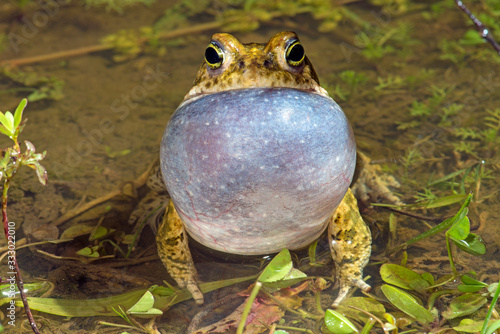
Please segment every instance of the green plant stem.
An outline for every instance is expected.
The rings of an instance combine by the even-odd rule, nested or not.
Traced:
[[[480,333],[483,334],[485,334],[487,330],[489,321],[491,317],[493,310],[494,310],[500,294],[500,280],[496,290],[493,298],[489,308]]]
[[[450,243],[450,239],[447,234],[446,237],[446,243],[448,254],[449,259],[451,268],[455,276],[458,276],[458,273],[454,264],[454,262],[451,247]]]
[[[428,310],[430,311],[434,306],[434,304],[438,297],[439,297],[446,294],[452,294],[456,291],[448,289],[447,290],[443,290],[437,291],[431,294],[428,301]]]
[[[12,257],[13,266],[8,269],[14,269],[16,281],[22,302],[27,316],[32,329],[35,334],[40,334],[33,316],[28,303],[26,295],[24,291],[24,284],[21,275],[17,260],[17,257],[14,249]],[[11,178],[16,174],[17,170],[21,164],[20,160],[13,172],[11,176],[6,178],[4,182],[2,196],[2,210],[3,224],[6,240],[9,240],[9,235],[7,209],[8,190],[9,188]],[[17,148],[20,145],[15,141]]]
[[[241,319],[238,326],[236,334],[243,334],[243,332],[246,322],[246,320],[249,314],[254,301],[262,286],[261,282],[257,281],[249,297],[242,313]]]

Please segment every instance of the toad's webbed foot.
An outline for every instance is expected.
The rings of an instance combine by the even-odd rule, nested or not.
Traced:
[[[351,188],[353,193],[361,201],[369,204],[370,200],[375,201],[378,199],[384,199],[389,202],[396,205],[401,205],[405,204],[388,188],[390,187],[397,188],[401,187],[399,183],[393,176],[383,173],[380,166],[370,163],[370,159],[358,151],[357,154],[357,162],[356,167],[359,172],[358,178]]]

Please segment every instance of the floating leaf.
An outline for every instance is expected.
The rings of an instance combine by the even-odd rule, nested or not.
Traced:
[[[383,280],[387,283],[392,284],[405,289],[410,290],[416,290],[425,289],[431,285],[419,274],[408,268],[395,264],[383,264],[380,269],[380,274]]]
[[[483,325],[483,321],[477,321],[470,319],[462,319],[459,325],[452,328],[456,331],[457,331],[469,333],[475,333],[480,332],[481,329]]]
[[[60,238],[63,239],[72,239],[79,236],[89,234],[94,228],[94,227],[87,225],[82,224],[79,224],[72,226],[63,231]]]
[[[356,327],[345,317],[340,313],[330,309],[326,310],[324,321],[325,325],[330,332],[337,334],[347,334],[352,333],[357,331]]]
[[[152,293],[148,289],[144,294],[134,305],[127,310],[127,314],[140,315],[160,315],[164,313],[162,311],[153,307],[154,303],[154,297]]]
[[[467,293],[473,293],[479,291],[485,287],[481,285],[460,285],[456,287],[460,292]]]
[[[435,281],[433,276],[431,276],[433,275],[427,272],[425,272],[421,274],[421,277],[431,285],[431,286],[435,284]]]
[[[280,253],[278,253],[266,267],[263,272],[259,275],[258,281],[263,282],[275,282],[283,279],[289,274],[293,267],[293,265],[289,251],[287,249],[283,249]]]
[[[409,294],[395,287],[388,285],[383,285],[381,288],[383,293],[390,302],[399,309],[403,312],[409,315],[414,318],[421,323],[426,324],[433,321],[435,319],[430,312],[419,304],[415,298]]]
[[[462,275],[460,278],[463,283],[469,285],[481,285],[485,287],[489,285],[485,283],[477,280],[467,275]]]
[[[464,209],[466,210],[461,211],[461,215],[453,225],[447,232],[447,234],[450,238],[458,240],[462,240],[466,238],[469,234],[470,230],[470,222],[468,217],[466,216],[468,212],[468,209]]]
[[[485,254],[486,250],[484,243],[484,242],[481,237],[475,234],[471,233],[465,239],[461,240],[459,240],[452,238],[451,239],[459,248],[468,253],[476,256],[483,255]]]
[[[476,292],[486,287],[488,287],[488,284],[482,282],[472,278],[471,277],[466,275],[461,275],[461,280],[464,284],[458,286],[457,289],[462,292],[469,292],[471,293]]]
[[[383,317],[386,311],[384,306],[379,302],[371,298],[363,297],[350,297],[342,302],[335,310],[345,316],[355,320],[360,320],[366,322],[370,320],[370,316],[363,312],[358,310],[359,309],[375,315],[379,317]],[[355,307],[358,309],[355,309],[351,307]]]
[[[115,231],[115,229],[109,229],[105,227],[101,226],[99,226],[91,236],[90,235],[89,241],[91,241],[99,239],[106,236]]]
[[[466,293],[454,299],[449,306],[448,309],[443,312],[443,317],[448,319],[452,319],[463,316],[471,314],[475,312],[487,302],[486,298],[478,294]]]
[[[77,254],[81,256],[93,258],[98,258],[100,255],[97,251],[99,247],[100,246],[94,246],[90,247],[86,247],[76,251],[76,255]]]

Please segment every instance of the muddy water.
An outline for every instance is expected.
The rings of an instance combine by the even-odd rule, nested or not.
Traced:
[[[475,270],[480,279],[489,283],[498,282],[500,244],[499,203],[497,197],[500,138],[486,140],[478,134],[487,129],[488,110],[499,108],[500,58],[486,44],[447,54],[440,47],[443,40],[457,42],[469,27],[464,15],[452,6],[434,14],[425,4],[405,14],[382,12],[380,8],[355,3],[347,8],[371,25],[365,27],[345,20],[334,32],[317,33],[317,22],[305,15],[290,19],[277,19],[256,31],[236,34],[242,42],[263,42],[280,30],[293,30],[298,33],[322,82],[346,112],[356,134],[358,147],[402,183],[397,191],[405,202],[410,203],[427,188],[439,197],[460,191],[461,175],[435,186],[427,186],[430,180],[436,180],[456,171],[481,164],[484,176],[478,181],[471,172],[465,180],[463,189],[477,193],[471,212],[472,223],[487,244],[487,253],[480,258],[458,252],[457,262],[462,270]],[[29,120],[22,137],[33,142],[39,151],[48,151],[44,163],[49,173],[50,184],[44,188],[35,182],[31,170],[17,175],[11,194],[10,220],[19,222],[18,238],[55,239],[62,232],[78,222],[94,225],[104,216],[103,225],[127,233],[133,229],[125,223],[136,202],[132,199],[108,202],[58,227],[43,228],[72,208],[120,188],[143,173],[157,156],[160,139],[167,121],[191,85],[212,31],[185,36],[181,45],[144,53],[139,57],[118,63],[113,60],[114,52],[106,51],[24,65],[20,69],[41,76],[54,77],[64,81],[64,98],[56,101],[44,100],[29,104],[25,115]],[[4,4],[0,16],[0,31],[11,36],[0,56],[1,60],[29,57],[98,44],[100,39],[119,30],[151,26],[171,4],[160,2],[149,7],[137,6],[120,14],[99,9],[84,9],[78,4],[63,4],[42,18],[39,7],[30,4],[21,12],[11,4]],[[126,268],[117,264],[111,271],[99,261],[85,265],[72,260],[52,259],[24,249],[19,255],[26,282],[37,278],[48,279],[57,285],[54,295],[75,298],[115,294],[161,282],[167,274],[157,259]],[[439,275],[449,271],[444,240],[441,234],[409,248],[409,267]],[[97,332],[95,321],[61,323],[61,318],[39,315],[39,319],[47,333],[60,329],[63,333]],[[375,241],[376,256],[383,250],[388,213],[366,208],[367,219],[379,233]],[[420,220],[398,216],[398,241],[404,241],[427,229]],[[60,256],[73,257],[75,251],[89,244],[87,239],[80,237],[74,242],[58,246],[44,246],[46,252]],[[362,54],[363,45],[362,33],[380,47],[391,47],[391,51],[378,58],[368,58]],[[189,302],[171,310],[180,327],[185,329],[196,309]],[[147,229],[136,251],[144,258],[154,257],[153,236]],[[7,92],[1,95],[0,110],[13,110],[24,94]],[[443,210],[419,212],[428,216],[444,216],[456,212],[456,205]],[[351,84],[342,79],[349,70],[364,77],[359,84]],[[0,81],[0,91],[20,87],[3,77]],[[458,127],[475,132],[465,138],[457,135]],[[454,104],[461,105],[460,110],[447,115],[444,110]],[[427,113],[418,112],[418,103],[428,107]],[[209,272],[212,265],[203,264],[202,272]],[[368,271],[375,278],[378,271],[374,268]]]

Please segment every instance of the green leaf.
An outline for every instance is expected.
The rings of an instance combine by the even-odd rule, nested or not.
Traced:
[[[324,321],[325,325],[330,332],[337,334],[347,334],[352,333],[357,331],[356,327],[345,317],[340,313],[330,309],[327,309],[325,315]]]
[[[477,280],[467,275],[462,275],[460,278],[462,282],[463,283],[469,285],[482,285],[485,287],[489,285],[485,283]]]
[[[430,286],[434,285],[435,283],[434,277],[432,276],[433,275],[427,272],[425,272],[421,274],[421,276],[424,280],[428,282]]]
[[[81,224],[76,224],[63,231],[60,238],[63,239],[72,239],[77,237],[83,235],[91,233],[94,228],[95,227],[87,225]]]
[[[97,248],[98,250],[99,246],[93,246],[91,247],[86,247],[76,251],[76,255],[77,254],[81,256],[93,258],[97,258],[101,255],[97,252]]]
[[[6,125],[5,123],[4,125],[11,133],[12,134],[16,133],[15,132],[14,122],[14,118],[12,114],[8,110],[5,114]]]
[[[492,283],[494,284],[490,284],[487,289],[492,297],[494,296],[497,291],[498,288],[499,290],[499,283]]]
[[[491,334],[496,331],[496,330],[500,328],[500,319],[495,321],[486,328],[486,330],[485,334]]]
[[[485,254],[486,250],[484,243],[481,237],[475,234],[471,233],[465,239],[461,240],[457,240],[453,238],[450,239],[459,247],[459,248],[468,253],[476,256],[483,255]]]
[[[13,133],[12,129],[12,125],[10,123],[9,119],[7,115],[12,115],[8,110],[5,114],[1,112],[0,113],[0,122],[2,126],[2,128],[0,128],[0,131],[4,134],[10,137]]]
[[[335,310],[345,316],[357,321],[367,322],[371,320],[371,316],[366,313],[367,312],[381,318],[383,317],[386,311],[384,306],[379,302],[371,298],[363,297],[350,297],[343,301]],[[357,310],[357,309],[363,310],[364,312]],[[351,307],[357,307],[355,309]]]
[[[127,309],[132,306],[149,290],[155,296],[155,308],[162,309],[193,298],[191,294],[187,289],[172,290],[171,288],[159,286],[154,286],[148,289],[143,289],[109,297],[94,299],[72,299],[50,298],[28,297],[29,304],[31,309],[50,314],[66,317],[81,317],[104,316],[118,316],[114,309],[117,309],[120,305]],[[231,285],[251,280],[255,280],[255,275],[251,276],[212,282],[202,283],[199,286],[202,292],[205,293]],[[16,300],[16,306],[23,306],[22,300]]]
[[[309,246],[308,251],[309,260],[311,265],[313,266],[317,266],[321,265],[317,263],[316,258],[317,241],[315,241]]]
[[[456,287],[460,292],[467,293],[473,293],[479,291],[485,287],[481,285],[460,285]]]
[[[388,285],[383,285],[381,289],[387,299],[395,306],[400,310],[405,313],[414,318],[421,323],[426,324],[433,321],[435,319],[430,312],[419,304],[415,298],[409,294],[395,287]]]
[[[0,126],[0,132],[5,135],[9,137],[12,135],[11,133],[5,126],[1,125]]]
[[[462,275],[460,278],[463,284],[458,286],[457,289],[462,292],[467,293],[465,292],[469,292],[471,293],[476,292],[488,286],[489,285],[485,283],[477,280],[467,275]]]
[[[449,306],[448,309],[443,312],[443,317],[448,319],[452,319],[463,316],[471,314],[475,312],[487,302],[486,298],[477,294],[467,293],[454,299]]]
[[[15,111],[14,116],[14,128],[16,128],[20,125],[22,118],[23,112],[27,104],[27,99],[25,98],[23,99],[22,99]]]
[[[452,328],[456,331],[457,331],[469,333],[476,333],[480,331],[482,327],[483,323],[482,321],[477,321],[470,319],[462,319],[459,325]]]
[[[99,239],[104,237],[115,231],[115,229],[109,229],[105,227],[101,226],[99,226],[89,238],[89,241],[91,241]]]
[[[469,194],[467,197],[458,213],[453,217],[448,218],[439,224],[427,231],[413,238],[405,243],[406,247],[421,240],[434,235],[454,225],[457,221],[461,219],[466,215],[465,211],[468,207],[472,198],[472,194]]]
[[[260,275],[257,281],[264,282],[275,282],[283,279],[289,274],[293,267],[293,265],[289,251],[287,249],[283,249],[282,251],[275,256]]]
[[[408,268],[395,264],[383,264],[380,269],[380,274],[383,280],[387,283],[409,290],[418,290],[425,289],[431,285],[419,274]]]
[[[43,167],[40,163],[36,163],[35,166],[35,170],[39,181],[42,185],[46,185],[48,181],[48,177],[47,172],[44,166]]]
[[[141,315],[150,315],[155,316],[163,314],[162,311],[153,307],[155,302],[153,294],[148,290],[134,305],[127,310],[126,314]]]
[[[154,297],[152,293],[148,290],[144,294],[136,303],[127,310],[127,313],[136,312],[144,312],[148,310],[154,306]]]
[[[421,202],[415,204],[411,204],[400,206],[392,204],[374,203],[370,203],[374,206],[389,207],[398,207],[402,209],[409,210],[416,210],[437,208],[447,206],[459,202],[463,201],[468,196],[463,194],[453,195],[448,196]],[[464,171],[459,171],[458,175],[459,174]],[[433,182],[436,183],[438,182]]]
[[[461,240],[465,239],[469,235],[470,229],[470,222],[468,217],[466,216],[468,212],[468,211],[467,207],[461,214],[459,218],[447,232],[447,234],[452,240],[456,239],[457,240]]]

